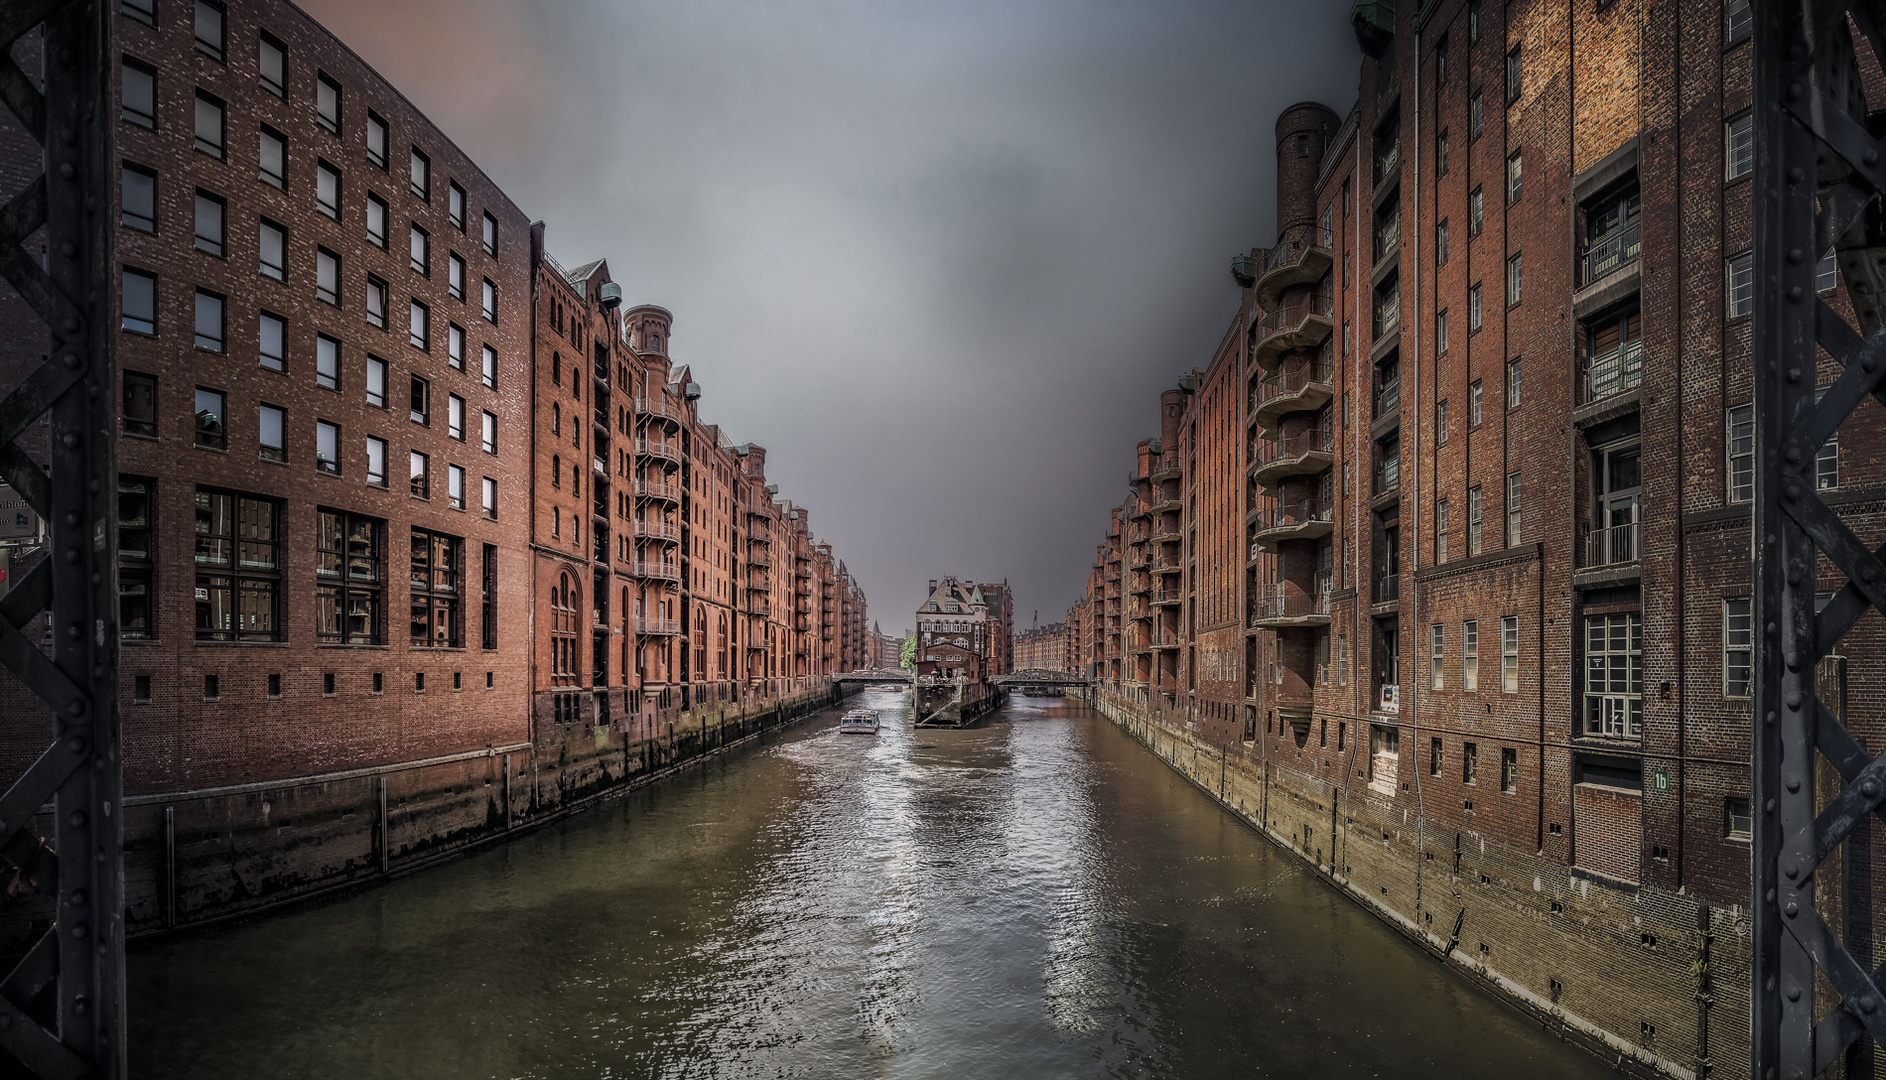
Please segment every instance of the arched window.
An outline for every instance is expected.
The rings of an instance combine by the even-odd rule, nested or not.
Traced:
[[[553,461],[552,476],[553,488],[561,488],[561,471],[560,456],[553,454]]]
[[[553,384],[560,385],[561,371],[560,358],[560,354],[553,352],[552,376]],[[557,322],[561,323],[560,316]]]
[[[561,420],[560,404],[553,403],[552,430],[554,434],[560,434]]]

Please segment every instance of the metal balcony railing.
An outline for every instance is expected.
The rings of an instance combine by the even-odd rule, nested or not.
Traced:
[[[634,482],[634,492],[639,497],[658,498],[678,502],[681,498],[681,489],[675,485],[659,482],[639,480]]]
[[[1329,452],[1332,447],[1332,432],[1324,429],[1308,429],[1295,435],[1279,439],[1258,439],[1253,441],[1251,449],[1251,459],[1254,466],[1298,458],[1313,452]]]
[[[635,442],[635,451],[638,455],[668,460],[679,463],[681,459],[681,450],[678,442],[664,440],[660,441],[653,441],[638,438]]]
[[[1254,626],[1264,620],[1325,615],[1330,613],[1330,591],[1325,584],[1310,591],[1292,590],[1287,584],[1273,583],[1259,588],[1251,600],[1251,621]]]
[[[1301,364],[1290,370],[1282,371],[1256,384],[1251,395],[1251,404],[1253,409],[1265,402],[1276,398],[1295,395],[1312,385],[1332,385],[1333,369],[1331,363],[1318,361],[1310,364]]]
[[[639,561],[634,564],[634,574],[639,577],[672,581],[680,581],[680,570],[677,563]]]
[[[1330,317],[1333,311],[1333,296],[1326,293],[1316,293],[1295,301],[1282,304],[1275,310],[1265,315],[1260,323],[1258,341],[1273,335],[1298,328],[1310,316]]]
[[[1374,414],[1377,419],[1399,412],[1399,378],[1380,385],[1375,392]]]
[[[763,596],[749,598],[747,609],[750,614],[766,617],[770,617],[771,613],[770,598]]]
[[[1376,298],[1372,319],[1374,340],[1378,340],[1393,333],[1398,329],[1401,311],[1399,288],[1393,292],[1381,295]]]
[[[1586,364],[1585,401],[1590,402],[1638,387],[1642,378],[1642,340],[1627,343],[1603,355],[1589,359]]]
[[[1316,500],[1301,500],[1296,502],[1263,508],[1253,512],[1251,529],[1255,532],[1286,528],[1293,528],[1309,524],[1333,521],[1333,512],[1331,507]]]
[[[1263,268],[1266,272],[1302,259],[1313,247],[1327,249],[1332,247],[1331,231],[1312,224],[1298,224],[1287,228],[1282,232],[1277,243],[1264,253]]]
[[[665,522],[639,521],[633,522],[633,533],[638,538],[679,542],[679,527]]]
[[[1399,170],[1401,151],[1398,137],[1377,147],[1373,163],[1373,179],[1378,185],[1385,179],[1393,176]]]
[[[1397,214],[1384,221],[1378,226],[1374,238],[1373,259],[1378,262],[1384,257],[1397,251],[1400,241],[1400,218]]]
[[[1399,573],[1384,573],[1376,576],[1374,583],[1374,591],[1373,596],[1374,602],[1380,603],[1397,602],[1400,598]]]
[[[1589,530],[1586,539],[1586,567],[1599,567],[1637,561],[1641,555],[1641,521],[1634,521],[1624,524]]]
[[[664,399],[635,398],[633,409],[637,415],[664,419],[679,423],[681,419],[679,411],[673,404]]]
[[[637,615],[634,620],[636,633],[646,635],[674,635],[679,633],[679,625],[677,619],[643,616]]]
[[[1589,242],[1580,256],[1580,286],[1589,285],[1639,257],[1642,246],[1640,220]]]

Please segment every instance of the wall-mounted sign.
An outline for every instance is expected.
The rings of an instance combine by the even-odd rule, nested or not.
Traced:
[[[39,517],[22,496],[8,485],[0,484],[0,540],[21,539],[32,539],[39,535]]]

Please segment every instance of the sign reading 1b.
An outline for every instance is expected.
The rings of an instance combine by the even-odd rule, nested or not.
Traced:
[[[35,539],[39,534],[39,517],[22,496],[8,485],[0,484],[0,540]]]

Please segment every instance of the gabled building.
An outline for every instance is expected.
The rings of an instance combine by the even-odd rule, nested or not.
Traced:
[[[994,675],[988,602],[977,585],[951,577],[930,582],[928,599],[917,610],[916,673],[921,678],[958,679],[974,684]]]

